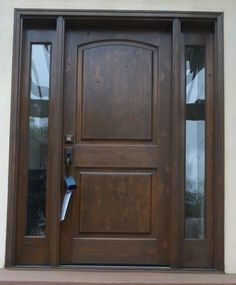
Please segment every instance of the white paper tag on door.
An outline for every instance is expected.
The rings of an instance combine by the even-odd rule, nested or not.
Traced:
[[[62,221],[66,218],[65,217],[68,207],[69,203],[72,193],[72,191],[66,191],[66,193],[65,193],[63,202],[61,210],[61,216],[60,220]]]

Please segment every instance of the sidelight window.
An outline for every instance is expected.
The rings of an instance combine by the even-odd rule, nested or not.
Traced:
[[[46,198],[47,170],[48,156],[48,114],[49,92],[50,70],[50,62],[51,44],[31,44],[31,59],[30,82],[29,118],[28,150],[28,185],[27,208],[27,212],[26,235],[33,236],[45,236],[45,228],[46,212],[45,214]]]
[[[185,209],[186,213],[185,226],[185,238],[204,238],[204,234],[205,230],[204,223],[205,209],[204,211],[205,201],[205,47],[192,47],[190,46],[186,48],[185,53],[186,67],[185,65],[186,77],[186,94],[185,98],[186,102],[185,117],[186,121],[185,130],[185,141],[186,145],[185,150]]]

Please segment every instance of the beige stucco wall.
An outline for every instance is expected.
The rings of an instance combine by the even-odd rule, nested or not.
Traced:
[[[0,267],[4,266],[5,253],[6,231],[7,198],[8,180],[8,163],[9,141],[10,115],[11,75],[12,52],[13,32],[13,12],[14,8],[49,8],[78,9],[103,9],[158,10],[207,11],[223,11],[225,18],[224,34],[225,34],[224,44],[225,50],[225,173],[226,171],[225,180],[225,271],[228,273],[236,273],[236,67],[236,18],[235,14],[236,10],[236,0],[86,0],[42,0],[38,1],[34,0],[0,0],[0,123],[1,127],[0,144],[0,244]]]

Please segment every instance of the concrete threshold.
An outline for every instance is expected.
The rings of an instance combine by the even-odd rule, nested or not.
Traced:
[[[84,270],[56,270],[50,269],[46,270],[24,269],[2,269],[0,272],[0,284],[23,285],[44,285],[48,284],[53,285],[76,285],[74,284],[83,285],[150,285],[169,285],[173,284],[194,285],[201,285],[205,284],[209,285],[224,284],[224,285],[231,284],[236,284],[236,274],[225,274],[212,272],[199,272],[193,273],[179,272],[181,273],[173,272],[163,272],[139,270]]]

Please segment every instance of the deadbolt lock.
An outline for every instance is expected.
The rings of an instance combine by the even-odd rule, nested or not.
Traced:
[[[66,134],[65,137],[65,143],[69,143],[67,144],[71,143],[70,144],[74,143],[74,136],[70,134]]]

